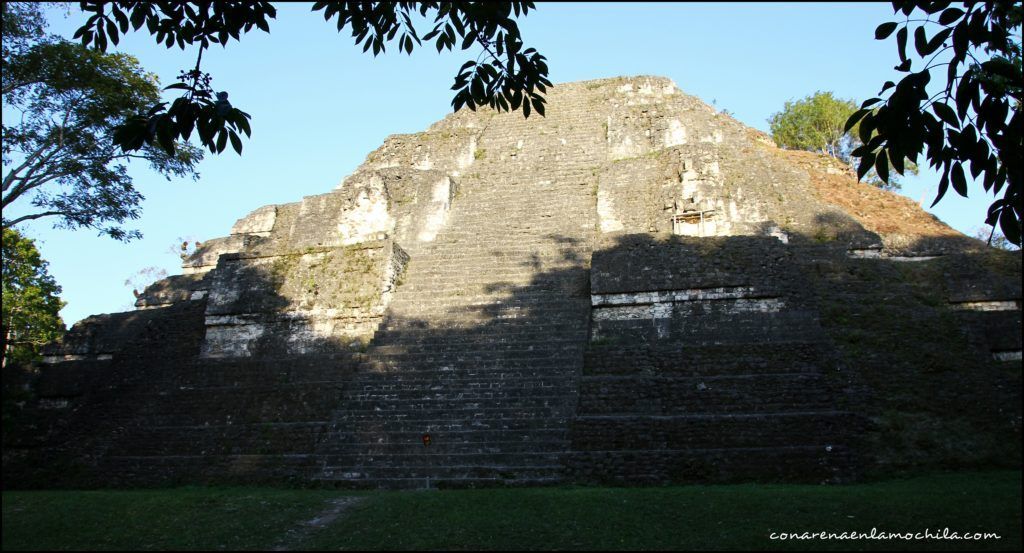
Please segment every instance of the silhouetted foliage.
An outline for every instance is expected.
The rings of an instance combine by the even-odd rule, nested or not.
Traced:
[[[862,158],[857,175],[864,176],[873,166],[883,180],[889,180],[889,165],[902,174],[904,157],[914,161],[923,151],[930,165],[942,172],[934,205],[946,194],[950,184],[960,196],[968,196],[967,171],[982,182],[983,191],[1003,196],[991,203],[985,223],[999,226],[1007,240],[1020,246],[1022,201],[1021,192],[1024,119],[1021,114],[1022,82],[1020,29],[1022,9],[1020,2],[991,1],[956,4],[947,1],[895,0],[892,7],[906,18],[903,22],[888,22],[878,26],[874,35],[881,41],[895,34],[900,63],[895,70],[908,73],[899,83],[885,82],[879,94],[889,96],[868,99],[846,124],[848,130],[859,123],[859,137],[866,143],[852,153]],[[927,60],[920,71],[911,72],[913,61],[907,50],[911,30],[917,56]],[[928,93],[933,69],[941,74],[944,65],[945,84],[938,92]]]
[[[514,16],[525,15],[535,6],[530,2],[406,2],[315,2],[311,11],[322,12],[326,21],[335,21],[339,33],[348,27],[357,46],[376,55],[385,52],[388,45],[397,41],[398,51],[409,54],[425,41],[433,41],[437,52],[479,45],[489,61],[480,64],[479,57],[466,62],[455,76],[453,106],[456,111],[464,106],[474,110],[484,104],[501,111],[520,110],[528,117],[532,111],[543,115],[548,69],[544,57],[532,48],[525,48]],[[276,9],[268,2],[136,2],[82,1],[82,11],[92,14],[73,36],[103,52],[109,43],[118,44],[120,34],[145,28],[159,44],[184,49],[187,44],[199,47],[195,68],[180,73],[177,82],[165,88],[183,90],[184,94],[169,105],[159,102],[146,113],[129,118],[119,129],[114,141],[126,151],[134,151],[146,145],[163,147],[169,155],[174,153],[174,139],[188,140],[195,129],[203,145],[216,154],[224,151],[229,140],[236,153],[242,153],[241,133],[251,136],[250,115],[229,104],[227,92],[212,92],[209,75],[201,70],[202,53],[212,44],[224,45],[255,28],[270,33],[268,20],[276,18]],[[414,23],[414,18],[429,20],[428,15],[434,15],[429,31],[422,35]]]
[[[135,188],[126,168],[130,158],[148,162],[152,169],[167,177],[195,175],[194,166],[202,157],[202,150],[186,144],[172,153],[148,146],[133,152],[123,151],[114,144],[115,129],[129,117],[160,99],[160,89],[154,76],[144,71],[135,58],[124,54],[104,54],[47,34],[40,4],[7,2],[3,4],[4,21],[2,95],[6,115],[2,129],[4,174],[2,202],[4,229],[25,221],[43,218],[55,218],[55,226],[66,228],[92,228],[120,240],[130,240],[140,233],[122,228],[124,221],[139,218],[142,196]],[[19,215],[10,215],[10,207],[20,207]]]

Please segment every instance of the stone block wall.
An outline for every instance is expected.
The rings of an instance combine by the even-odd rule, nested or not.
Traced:
[[[484,110],[451,114],[421,133],[391,136],[333,191],[259,209],[236,222],[228,236],[203,241],[178,275],[156,283],[137,297],[138,311],[87,318],[51,349],[34,383],[38,398],[4,437],[4,480],[26,486],[286,482],[351,487],[422,488],[596,483],[646,484],[745,480],[841,482],[874,472],[1020,464],[1020,419],[1020,332],[1020,278],[1020,258],[993,253],[922,215],[935,236],[901,234],[849,206],[863,192],[848,182],[844,202],[831,201],[816,172],[765,144],[765,137],[680,91],[667,79],[635,76],[552,86],[545,118]]]
[[[1018,467],[1020,462],[1020,360],[1002,359],[1002,352],[1020,348],[1020,310],[1001,303],[1020,294],[1019,254],[995,251],[939,255],[923,261],[907,262],[892,258],[856,259],[847,257],[841,249],[812,247],[802,250],[796,258],[808,285],[805,294],[817,300],[823,329],[839,353],[847,372],[855,371],[865,394],[858,411],[870,422],[863,438],[864,463],[867,473],[884,475],[897,471],[936,470],[969,467]],[[966,298],[998,304],[1009,310],[981,311],[967,309],[958,301]],[[971,282],[974,291],[965,297],[964,282]]]
[[[369,344],[382,320],[385,309],[409,256],[392,241],[376,241],[347,247],[309,248],[305,251],[266,257],[242,254],[224,254],[211,277],[211,288],[206,314],[206,337],[201,356],[206,357],[249,357],[257,355],[299,355],[316,351],[328,351]]]
[[[843,480],[856,474],[849,444],[862,423],[851,410],[851,399],[832,378],[838,369],[838,358],[822,332],[813,300],[801,292],[807,286],[787,245],[777,238],[747,236],[708,238],[634,236],[607,238],[592,257],[590,338],[580,386],[580,398],[572,428],[573,454],[568,466],[574,477],[585,482],[648,483],[743,480],[748,478],[817,481]]]

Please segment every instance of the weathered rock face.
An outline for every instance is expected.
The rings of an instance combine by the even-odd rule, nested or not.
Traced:
[[[391,137],[334,190],[293,203],[261,208],[235,223],[228,237],[207,240],[184,262],[184,273],[156,283],[139,296],[136,312],[87,318],[50,350],[34,386],[40,400],[26,407],[17,431],[5,435],[4,468],[7,485],[89,485],[276,480],[323,481],[352,486],[420,487],[602,482],[646,483],[740,480],[838,481],[875,471],[951,466],[1020,465],[1020,256],[992,250],[946,227],[903,199],[861,185],[820,155],[778,151],[765,137],[682,92],[666,79],[637,76],[554,86],[546,119],[485,111],[453,114],[419,134]]]

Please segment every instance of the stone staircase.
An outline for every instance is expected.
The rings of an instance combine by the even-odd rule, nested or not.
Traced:
[[[339,485],[423,488],[540,485],[561,482],[576,397],[589,311],[587,271],[594,228],[593,157],[579,157],[571,164],[547,164],[539,153],[553,149],[550,144],[533,144],[520,149],[508,148],[525,122],[507,117],[500,134],[485,129],[478,139],[478,159],[460,178],[447,225],[432,242],[408,247],[411,259],[389,307],[386,320],[367,353],[368,361],[347,387],[330,423],[333,435],[316,450],[324,464],[319,478]],[[547,130],[549,142],[592,139],[592,130],[568,130],[565,115],[527,123]],[[604,154],[595,144],[591,156]]]

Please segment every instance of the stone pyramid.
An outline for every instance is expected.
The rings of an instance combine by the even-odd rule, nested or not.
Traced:
[[[464,109],[413,135],[393,135],[335,189],[297,202],[260,208],[234,224],[228,237],[208,239],[184,261],[183,273],[156,283],[139,296],[136,311],[89,317],[51,348],[30,385],[36,394],[4,439],[4,472],[7,485],[125,485],[282,481],[357,487],[423,488],[606,482],[636,484],[705,481],[847,481],[878,471],[959,463],[1020,463],[1021,256],[994,250],[947,227],[907,199],[857,183],[845,166],[824,156],[776,149],[771,140],[655,76],[564,83],[551,88],[546,118]],[[946,448],[943,435],[955,436],[974,456]],[[924,452],[912,444],[931,439],[937,444]]]

